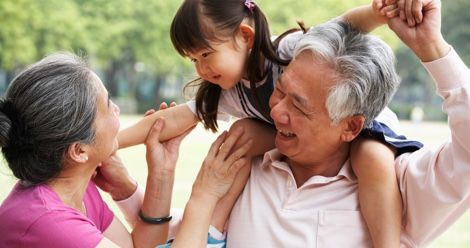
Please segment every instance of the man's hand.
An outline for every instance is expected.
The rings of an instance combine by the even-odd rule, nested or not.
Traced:
[[[408,26],[408,23],[403,22],[401,18],[393,18],[388,23],[389,26],[406,45],[424,62],[435,60],[444,56],[449,52],[449,45],[444,41],[441,31],[441,4],[440,0],[424,0],[422,10],[423,15],[422,22],[417,25],[412,27]],[[410,0],[406,0],[407,3]]]

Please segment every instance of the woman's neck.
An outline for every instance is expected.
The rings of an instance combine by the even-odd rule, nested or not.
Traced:
[[[61,171],[59,175],[48,183],[48,184],[57,194],[63,203],[71,207],[76,209],[86,215],[86,210],[83,203],[84,196],[88,185],[93,174],[94,170],[88,169],[91,167],[84,165],[69,165]]]

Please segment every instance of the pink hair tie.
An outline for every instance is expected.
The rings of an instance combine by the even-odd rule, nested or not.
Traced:
[[[247,7],[250,11],[252,14],[253,12],[253,11],[256,5],[255,2],[254,2],[251,0],[245,0],[244,4],[246,8]]]

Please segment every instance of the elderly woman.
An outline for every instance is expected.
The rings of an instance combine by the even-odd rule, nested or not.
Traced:
[[[119,129],[119,109],[110,99],[108,93],[100,79],[78,58],[69,54],[57,54],[48,57],[29,67],[14,79],[0,105],[0,143],[4,157],[13,173],[19,180],[0,207],[0,245],[10,247],[81,247],[112,246],[131,247],[153,246],[166,242],[174,174],[179,145],[184,134],[164,143],[158,141],[164,122],[158,119],[147,137],[148,181],[139,219],[130,234],[102,199],[97,189],[98,184],[115,199],[130,195],[136,187],[131,177],[119,176],[128,179],[119,182],[107,181],[107,177],[116,177],[115,173],[127,173],[115,153],[118,147],[117,136]],[[188,241],[204,244],[211,214],[217,202],[230,186],[236,173],[245,163],[243,156],[250,147],[246,144],[231,154],[222,151],[230,150],[243,131],[239,130],[230,135],[222,134],[211,148],[195,182],[182,225],[187,227],[177,235],[175,242],[182,244]],[[222,145],[228,149],[219,149]]]

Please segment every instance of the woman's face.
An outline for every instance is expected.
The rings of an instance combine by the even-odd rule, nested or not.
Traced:
[[[118,106],[113,103],[110,98],[108,92],[97,75],[93,73],[94,79],[92,83],[97,88],[97,109],[95,122],[96,138],[94,144],[92,145],[93,149],[91,156],[100,162],[106,159],[114,153],[118,148],[118,144],[117,135],[120,127],[119,116],[120,111]]]

